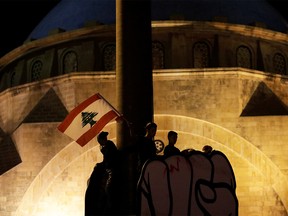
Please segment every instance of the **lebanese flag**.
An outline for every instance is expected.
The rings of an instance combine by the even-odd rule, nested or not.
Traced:
[[[58,130],[70,137],[78,143],[82,147],[85,145],[101,131],[106,124],[115,119],[121,116],[118,111],[105,100],[99,93],[97,93],[84,101],[72,110],[66,117],[62,123],[58,126]]]

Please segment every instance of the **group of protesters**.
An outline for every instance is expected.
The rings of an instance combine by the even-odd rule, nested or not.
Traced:
[[[85,195],[85,216],[106,215],[116,215],[117,208],[114,207],[117,202],[117,196],[115,196],[115,187],[121,187],[117,182],[117,176],[121,175],[120,170],[121,162],[120,155],[121,155],[114,142],[108,139],[108,132],[102,131],[97,135],[97,141],[100,146],[100,150],[103,155],[103,161],[96,164],[92,173],[88,181],[88,184]],[[136,148],[133,149],[137,156],[137,170],[136,172],[138,176],[140,175],[142,168],[145,162],[150,159],[155,159],[158,157],[167,157],[179,154],[186,155],[194,149],[188,149],[181,151],[175,146],[177,141],[178,135],[176,131],[169,131],[167,136],[168,140],[168,144],[166,145],[162,156],[157,156],[157,149],[154,140],[157,130],[157,124],[153,122],[149,122],[145,127],[146,132],[144,136],[138,136],[136,139]],[[213,150],[211,146],[207,145],[203,147],[202,152],[209,153]]]

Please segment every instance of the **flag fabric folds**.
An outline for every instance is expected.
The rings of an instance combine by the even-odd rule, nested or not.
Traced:
[[[66,117],[62,123],[58,126],[58,130],[70,137],[78,143],[82,147],[85,145],[99,133],[107,123],[121,116],[119,112],[103,97],[98,93],[97,93],[84,101],[72,110]]]

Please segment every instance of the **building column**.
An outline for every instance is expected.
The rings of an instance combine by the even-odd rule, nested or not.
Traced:
[[[117,123],[117,145],[121,151],[131,145],[132,138],[130,133],[132,129],[134,135],[142,133],[146,123],[153,120],[153,92],[152,67],[151,12],[151,4],[150,0],[116,0],[116,80],[117,108],[129,122],[130,128],[125,121]],[[124,198],[123,209],[131,211],[123,213],[134,214],[136,189],[135,182],[135,166],[137,162],[134,154],[127,154],[124,163],[124,172],[128,172],[124,176],[123,182]]]

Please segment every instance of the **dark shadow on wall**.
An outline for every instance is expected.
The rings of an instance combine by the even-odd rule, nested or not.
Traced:
[[[11,169],[17,165],[22,162],[22,161],[16,147],[11,138],[9,135],[4,134],[2,130],[0,129],[0,171],[0,175]]]
[[[265,83],[261,82],[256,89],[252,95],[250,99],[240,115],[241,117],[250,116],[273,116],[288,115],[288,111],[287,107],[274,93]]]

